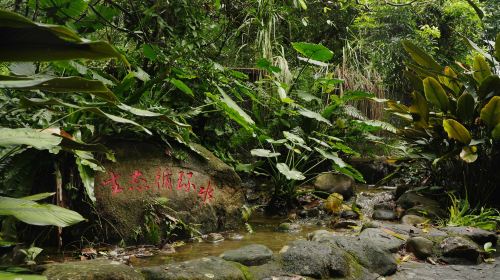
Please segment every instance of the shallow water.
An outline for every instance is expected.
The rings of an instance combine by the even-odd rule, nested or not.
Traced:
[[[159,265],[177,261],[184,261],[209,256],[218,256],[228,250],[237,249],[246,245],[255,244],[261,244],[266,246],[276,253],[286,244],[294,240],[307,238],[307,234],[316,230],[321,229],[321,226],[315,224],[314,222],[301,224],[303,229],[299,232],[277,232],[276,229],[279,224],[287,219],[279,218],[258,217],[249,221],[254,231],[251,235],[243,229],[238,231],[231,231],[223,233],[226,238],[225,240],[217,243],[201,242],[186,243],[185,245],[176,248],[176,253],[165,255],[160,254],[150,257],[138,259],[134,262],[134,266],[141,267]],[[232,240],[226,237],[234,234],[240,234],[243,238],[240,240]]]

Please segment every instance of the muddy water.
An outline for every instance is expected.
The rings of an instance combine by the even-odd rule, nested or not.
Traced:
[[[207,256],[218,256],[228,250],[237,249],[243,246],[253,244],[261,244],[266,246],[275,252],[277,252],[286,244],[294,240],[307,238],[307,234],[322,228],[313,222],[307,222],[301,223],[302,229],[300,232],[296,232],[288,233],[275,231],[278,225],[286,220],[282,218],[276,218],[256,217],[250,221],[255,233],[250,234],[243,229],[239,231],[235,231],[223,233],[226,238],[225,240],[217,243],[201,242],[187,243],[184,245],[176,248],[176,253],[165,255],[159,254],[151,257],[138,259],[134,262],[134,266],[141,267],[158,265],[178,261],[182,261],[199,258]],[[235,240],[228,238],[235,235],[240,235],[241,240]]]

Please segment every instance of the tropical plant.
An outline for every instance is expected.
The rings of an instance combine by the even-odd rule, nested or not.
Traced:
[[[475,190],[471,197],[475,203],[487,201],[498,189],[495,182],[494,165],[500,155],[498,147],[500,120],[497,104],[500,100],[500,81],[498,68],[493,65],[498,65],[500,37],[498,35],[496,52],[492,55],[485,52],[471,41],[466,40],[476,51],[471,67],[459,62],[458,67],[443,67],[424,51],[409,41],[403,42],[403,46],[414,61],[406,65],[411,70],[406,73],[414,88],[411,106],[406,106],[398,102],[388,101],[388,110],[408,124],[398,132],[416,149],[416,154],[432,163],[435,179],[439,185],[449,186],[455,179],[462,188],[460,192],[464,193],[466,189]],[[459,173],[457,177],[453,178],[453,172]]]
[[[449,196],[451,203],[448,209],[449,211],[449,219],[445,222],[447,226],[468,226],[477,227],[485,230],[496,231],[500,223],[500,213],[497,209],[491,208],[482,207],[478,209],[471,208],[467,198],[463,199],[459,199],[454,195],[450,192]]]

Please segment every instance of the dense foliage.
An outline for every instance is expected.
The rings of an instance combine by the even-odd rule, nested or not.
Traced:
[[[498,159],[495,106],[498,96],[498,61],[493,60],[491,42],[499,31],[498,1],[437,0],[433,1],[398,1],[236,0],[111,1],[107,0],[13,0],[1,2],[0,30],[12,34],[0,44],[0,148],[0,198],[13,203],[35,193],[56,192],[52,203],[92,215],[95,199],[93,192],[95,173],[103,171],[102,160],[115,160],[105,144],[114,139],[154,139],[167,145],[180,144],[197,152],[190,143],[200,143],[244,176],[256,176],[270,182],[268,189],[276,210],[293,207],[299,187],[313,181],[318,172],[331,171],[346,174],[361,183],[366,179],[349,163],[353,157],[389,155],[418,156],[434,163],[433,171],[435,184],[459,189],[484,188],[484,197],[473,198],[473,203],[486,202],[493,193],[494,179],[488,176]],[[386,96],[396,100],[388,102],[389,110],[405,117],[411,127],[398,130],[382,112]],[[418,133],[418,140],[403,133],[409,145],[401,146],[396,135],[408,131]],[[16,236],[5,226],[1,238],[12,240]],[[74,216],[68,224],[44,223],[62,226],[80,221],[82,216]],[[99,239],[100,228],[100,224],[90,231]],[[175,150],[172,154],[182,160],[183,153]],[[15,216],[21,221],[36,224],[33,220]],[[48,194],[29,201],[45,199],[48,203]],[[457,161],[459,156],[472,165]],[[411,56],[416,63],[405,64]]]

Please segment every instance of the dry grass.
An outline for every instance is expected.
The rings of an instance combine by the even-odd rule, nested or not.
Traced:
[[[340,88],[341,94],[346,91],[351,90],[357,90],[369,92],[373,94],[378,98],[385,98],[386,89],[383,84],[383,80],[380,74],[374,69],[367,62],[360,58],[356,52],[347,46],[343,50],[343,59],[342,63],[335,67],[334,72],[336,77],[344,80],[344,82]],[[382,120],[384,117],[384,104],[368,100],[352,102],[354,106],[370,119]]]

